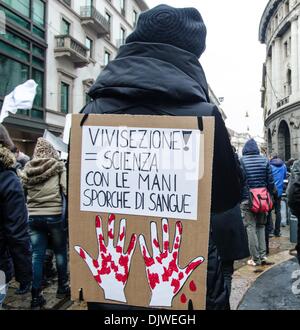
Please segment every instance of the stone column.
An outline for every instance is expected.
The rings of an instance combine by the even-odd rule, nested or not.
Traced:
[[[273,99],[276,96],[274,96],[271,83],[272,79],[272,59],[269,57],[267,57],[266,66],[266,70],[267,74],[266,78],[267,84],[266,82],[267,94],[267,102],[266,107],[268,112],[270,108],[272,110],[275,110],[273,109],[272,109]]]
[[[280,45],[280,38],[276,38],[273,43],[272,48],[272,83],[273,87],[272,92],[273,95],[272,100],[272,112],[277,110],[277,101],[279,101],[282,97],[281,88],[281,78],[280,80],[281,74],[281,66]]]
[[[298,40],[298,17],[296,16],[292,19],[291,24],[291,60],[292,80],[292,93],[293,95],[297,93],[299,89],[299,75],[298,71],[299,69],[298,48],[299,45]]]

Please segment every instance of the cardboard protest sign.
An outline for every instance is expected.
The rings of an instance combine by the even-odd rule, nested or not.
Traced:
[[[203,118],[203,131],[199,130],[198,119],[193,117],[143,116],[115,115],[90,115],[81,128],[82,115],[74,115],[72,119],[71,142],[70,148],[69,199],[70,257],[72,299],[78,299],[80,289],[84,300],[91,302],[118,303],[136,306],[175,309],[186,309],[190,299],[195,309],[205,309],[207,258],[211,195],[211,187],[214,123],[214,118]]]

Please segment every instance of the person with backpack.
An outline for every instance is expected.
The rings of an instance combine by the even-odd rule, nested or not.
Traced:
[[[297,242],[297,244],[295,248],[296,254],[297,252],[297,258],[300,265],[300,160],[296,160],[298,161],[295,161],[291,170],[291,175],[289,179],[289,183],[287,189],[288,206],[290,207],[292,214],[296,216],[298,220]]]
[[[243,222],[240,207],[240,201],[235,207],[224,212],[212,215],[211,223],[212,229],[212,236],[219,253],[222,265],[222,270],[224,277],[225,284],[228,290],[229,294],[231,294],[232,278],[234,271],[234,262],[248,257],[250,254],[248,244],[247,234]],[[238,155],[234,146],[232,148],[235,156],[236,166],[241,187],[244,186],[246,178],[240,163]],[[242,197],[242,188],[241,190],[241,199]]]
[[[140,14],[136,27],[132,34],[127,37],[125,44],[120,49],[116,58],[108,64],[101,73],[89,92],[92,101],[81,111],[86,114],[113,114],[191,116],[199,117],[206,116],[212,116],[215,120],[214,152],[212,190],[212,213],[217,214],[235,207],[240,200],[240,185],[233,152],[225,124],[217,107],[210,103],[207,80],[199,59],[206,47],[206,28],[201,15],[195,8],[175,8],[165,5],[160,5]],[[207,285],[207,309],[229,309],[229,294],[224,285],[224,281],[216,246],[214,241],[210,238],[209,249]],[[111,305],[102,304],[97,307],[111,309]],[[116,309],[123,308],[117,304]]]
[[[282,230],[280,229],[281,223],[281,198],[283,193],[284,181],[286,179],[287,175],[287,168],[284,162],[279,158],[277,154],[273,154],[270,163],[272,170],[274,180],[277,192],[276,196],[275,194],[274,205],[275,213],[276,217],[274,233],[275,237],[280,237],[281,235],[280,231]]]
[[[253,266],[258,266],[269,263],[266,254],[265,226],[267,222],[267,214],[273,207],[272,196],[275,186],[271,167],[267,158],[260,155],[260,152],[256,142],[254,139],[250,139],[245,145],[242,152],[241,165],[246,176],[246,180],[243,191],[241,209],[248,236],[249,247],[251,258],[248,262],[248,265]]]
[[[5,283],[0,283],[1,293],[1,297],[0,306],[3,301],[5,296],[6,286],[14,277],[20,285],[16,292],[18,294],[24,294],[30,290],[32,278],[32,252],[29,234],[28,219],[28,214],[25,201],[24,192],[19,177],[17,176],[15,167],[16,161],[13,151],[15,147],[5,127],[0,124],[0,264],[1,282],[5,281]]]
[[[66,194],[66,169],[64,163],[60,160],[57,152],[51,144],[43,138],[39,138],[35,148],[32,160],[27,163],[22,174],[22,178],[26,193],[29,213],[30,236],[33,248],[33,273],[32,296],[31,305],[32,309],[40,309],[46,302],[42,294],[43,271],[44,261],[49,238],[55,255],[58,278],[57,298],[60,299],[70,296],[70,289],[68,284],[67,263],[67,235],[64,221],[62,216],[63,212],[63,194]]]

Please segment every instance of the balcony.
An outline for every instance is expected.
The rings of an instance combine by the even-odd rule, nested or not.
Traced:
[[[106,35],[110,34],[110,24],[104,16],[93,6],[84,6],[80,8],[81,23],[84,25],[88,26],[93,30],[97,32],[97,36],[100,38]]]
[[[289,103],[289,97],[290,96],[286,97],[283,99],[277,102],[277,108],[279,108]]]
[[[73,36],[67,35],[57,35],[59,36],[55,36],[56,42],[56,46],[54,50],[55,57],[57,58],[61,57],[65,57],[69,58],[70,61],[73,62],[76,67],[83,67],[89,65],[88,48],[72,37]]]

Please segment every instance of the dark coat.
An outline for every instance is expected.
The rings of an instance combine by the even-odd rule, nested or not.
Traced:
[[[244,187],[243,192],[242,199],[246,201],[249,197],[249,188],[257,188],[266,187],[271,194],[273,194],[275,186],[271,166],[267,158],[263,156],[261,156],[257,145],[254,139],[250,139],[245,145],[243,149],[243,156],[241,159],[241,163],[243,168],[246,175],[246,183]]]
[[[215,133],[212,194],[212,211],[218,213],[234,207],[238,202],[240,195],[240,187],[235,165],[234,154],[230,142],[228,133],[221,115],[216,106],[209,103],[208,88],[204,72],[197,58],[193,54],[165,44],[133,43],[121,47],[118,55],[102,72],[89,92],[90,97],[94,100],[84,108],[83,113],[95,113],[149,115],[194,116],[215,116]]]
[[[299,218],[300,216],[300,161],[296,161],[293,166],[291,170],[291,175],[289,179],[289,183],[287,189],[288,206],[290,207],[292,213]]]
[[[212,226],[212,237],[217,247],[220,256],[223,261],[230,261],[243,259],[250,256],[248,245],[248,240],[246,231],[243,222],[239,203],[234,208],[219,214],[213,214],[211,222]]]
[[[212,193],[212,211],[217,212],[222,212],[233,207],[238,203],[240,196],[240,188],[238,175],[236,169],[234,155],[230,143],[228,133],[221,115],[216,106],[209,103],[208,87],[203,70],[197,58],[192,54],[175,47],[166,44],[132,43],[121,47],[118,56],[102,72],[89,92],[90,97],[94,100],[82,110],[87,114],[94,113],[148,115],[193,116],[215,116],[215,136]],[[213,241],[210,240],[209,249],[207,287],[207,309],[225,309],[229,307],[228,293],[225,288],[220,266],[220,259]]]
[[[277,190],[278,193],[278,197],[281,197],[283,192],[284,184],[284,180],[286,179],[287,175],[287,168],[285,164],[281,159],[277,158],[273,158],[270,162],[270,163],[272,170],[274,180]]]
[[[16,279],[19,283],[30,282],[32,279],[32,254],[29,234],[28,233],[28,217],[23,190],[19,179],[14,170],[9,168],[7,165],[10,161],[7,149],[0,147],[0,270],[5,272],[7,283],[11,280],[14,274]]]

